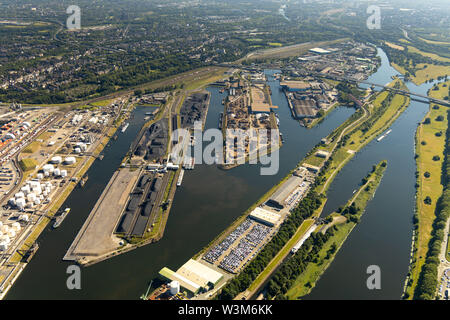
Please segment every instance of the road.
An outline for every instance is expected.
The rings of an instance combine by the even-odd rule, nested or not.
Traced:
[[[342,131],[335,144],[328,156],[327,161],[329,158],[333,153],[340,141],[344,135],[349,129],[353,129],[356,126],[367,117],[371,113],[367,110],[365,105],[361,107],[364,113],[363,116],[356,121],[352,123],[343,130]],[[324,193],[328,185],[333,179],[333,178],[345,164],[347,159],[343,160],[340,164],[326,181],[320,193]],[[351,154],[349,154],[350,158]]]

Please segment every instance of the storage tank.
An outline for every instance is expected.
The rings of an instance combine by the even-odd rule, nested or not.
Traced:
[[[61,172],[60,169],[56,168],[58,169],[55,169],[54,174],[54,176],[58,177],[61,176]]]
[[[1,236],[0,237],[0,242],[6,242],[8,245],[10,242],[10,237],[8,235],[4,234]]]
[[[8,204],[12,205],[10,206],[15,206],[16,204],[16,202],[14,198],[10,198],[12,199],[9,199]]]
[[[38,198],[37,197],[34,201],[35,206],[36,205],[40,205],[41,204],[41,200]]]
[[[16,231],[14,229],[10,228],[7,233],[7,235],[11,238],[15,237],[16,235]]]
[[[21,210],[25,207],[25,203],[26,203],[24,198],[21,198],[16,200],[16,204],[17,208]]]
[[[74,152],[77,154],[81,153],[81,149],[78,147],[74,149]]]
[[[76,162],[76,161],[75,157],[66,157],[64,161],[65,164],[70,165],[75,164]]]
[[[30,202],[34,202],[36,199],[36,194],[32,193],[31,193],[27,195],[27,200]]]
[[[48,172],[44,172],[44,175],[45,177],[49,177],[50,173]]]
[[[169,285],[170,290],[170,294],[173,295],[175,295],[179,293],[180,291],[180,285],[178,281],[172,281]]]
[[[0,227],[0,231],[5,234],[9,231],[9,226],[5,225],[3,225]]]
[[[52,157],[50,162],[53,164],[60,164],[62,161],[62,157],[58,156],[54,156],[56,157]]]
[[[21,229],[20,223],[16,222],[15,221],[12,225],[12,229],[16,232],[20,231]]]
[[[44,165],[42,169],[45,175],[46,172],[48,172],[52,173],[54,169],[54,166],[51,164],[47,164],[45,165]]]
[[[67,170],[61,170],[61,175],[63,178],[67,176]]]
[[[8,249],[8,245],[9,247],[8,243],[0,241],[0,251],[7,251]]]
[[[28,222],[29,220],[29,216],[26,214],[21,215],[19,217],[19,221],[21,221]]]
[[[38,173],[37,175],[37,179],[40,180],[41,180],[45,177],[44,176],[42,173]]]
[[[21,188],[21,192],[25,193],[23,194],[26,195],[30,192],[30,187],[31,186],[27,185]]]
[[[15,194],[16,202],[17,200],[18,199],[26,197],[24,196],[26,195],[22,192],[19,192]]]

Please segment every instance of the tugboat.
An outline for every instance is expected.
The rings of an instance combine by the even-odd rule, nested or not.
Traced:
[[[88,180],[88,176],[87,174],[81,178],[79,183],[80,187],[83,187],[87,181]]]

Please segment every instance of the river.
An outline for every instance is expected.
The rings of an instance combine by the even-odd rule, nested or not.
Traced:
[[[423,119],[429,108],[427,104],[411,101],[410,106],[391,126],[392,132],[379,142],[375,140],[370,143],[351,160],[336,177],[327,193],[329,199],[322,214],[327,215],[351,198],[353,190],[357,189],[359,183],[373,165],[384,159],[388,160],[388,167],[373,200],[369,202],[361,221],[352,232],[344,244],[331,265],[306,299],[400,299],[403,291],[403,287],[408,270],[410,255],[415,199],[415,176],[416,166],[414,158],[414,137],[418,123]],[[379,84],[385,84],[391,81],[391,76],[400,74],[389,65],[388,57],[379,49],[379,54],[382,59],[382,66],[367,80]],[[369,276],[366,272],[369,265],[379,265],[381,272],[381,290],[368,290],[366,283]],[[425,95],[435,82],[418,86],[408,81],[407,85],[410,91]]]
[[[145,108],[136,108],[128,130],[104,150],[105,157],[102,161],[96,160],[88,172],[89,179],[84,188],[76,189],[62,205],[73,209],[58,230],[47,227],[38,240],[40,248],[8,294],[6,299],[137,299],[147,288],[149,282],[157,276],[159,270],[166,266],[175,270],[211,241],[276,183],[282,179],[305,155],[315,145],[350,116],[355,110],[343,107],[333,110],[322,123],[311,129],[305,129],[292,119],[286,99],[276,80],[271,75],[276,71],[267,71],[272,92],[272,102],[279,107],[276,111],[280,120],[280,129],[286,141],[280,150],[280,167],[278,173],[272,176],[260,176],[260,165],[245,165],[226,171],[219,169],[215,166],[197,165],[194,170],[185,172],[183,185],[177,190],[163,239],[158,242],[82,269],[81,276],[81,290],[68,290],[66,286],[66,270],[70,263],[61,261],[68,248],[144,122]],[[393,132],[380,143],[371,143],[344,168],[330,187],[329,199],[324,212],[328,213],[346,201],[370,167],[380,159],[389,159],[388,170],[375,198],[369,205],[360,225],[355,229],[337,256],[335,261],[319,282],[317,287],[309,297],[319,299],[352,297],[373,298],[375,293],[364,290],[366,277],[365,268],[372,263],[380,265],[382,272],[382,288],[374,297],[398,299],[407,270],[411,237],[414,196],[414,176],[413,141],[416,124],[420,121],[428,109],[426,105],[412,102],[410,107],[392,126]],[[211,87],[211,102],[206,122],[206,128],[216,128],[223,108],[221,101],[224,97],[217,88]],[[369,79],[389,83],[389,76],[377,78],[388,62],[384,57],[383,66]],[[428,84],[411,90],[424,93]]]

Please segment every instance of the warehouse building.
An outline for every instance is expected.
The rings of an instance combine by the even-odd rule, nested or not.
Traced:
[[[293,100],[292,102],[294,114],[295,119],[309,118],[315,118],[318,112],[318,108],[316,106],[316,101],[308,98],[308,99],[297,100]]]
[[[318,150],[315,155],[317,156],[315,157],[323,158],[327,158],[330,154],[330,153],[324,150]]]
[[[210,290],[222,280],[223,276],[220,272],[216,271],[202,263],[192,259],[191,259],[175,272],[166,267],[162,269],[159,273],[162,276],[172,281],[178,281],[181,287],[187,290],[193,294],[197,294],[200,290]]]
[[[250,213],[249,217],[256,221],[271,227],[275,226],[279,221],[281,217],[279,214],[257,207]]]
[[[308,91],[311,88],[309,83],[301,81],[284,81],[280,83],[280,86],[284,89],[291,92],[304,92]]]
[[[267,202],[266,204],[273,207],[281,209],[285,207],[285,201],[292,192],[294,192],[303,181],[303,179],[297,176],[291,176],[286,182],[281,185],[281,186],[272,196]]]
[[[313,48],[309,50],[311,52],[317,54],[321,54],[321,55],[330,53],[331,51],[316,47],[317,48]]]

